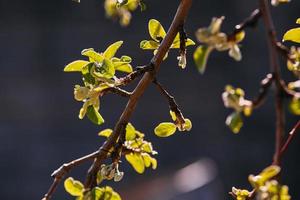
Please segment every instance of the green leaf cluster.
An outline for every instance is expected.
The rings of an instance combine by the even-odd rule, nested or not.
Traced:
[[[148,28],[149,34],[151,38],[150,40],[144,40],[140,42],[140,48],[144,50],[154,50],[154,56],[157,52],[158,48],[165,37],[166,36],[166,32],[164,28],[159,21],[155,19],[151,19],[150,21],[149,19]],[[175,38],[170,48],[171,49],[180,49],[180,34],[178,33]],[[185,47],[195,45],[195,43],[189,38],[185,40]],[[165,60],[168,56],[168,53],[167,53],[164,58]]]
[[[198,46],[193,55],[195,63],[200,73],[204,73],[206,69],[207,63],[209,56],[214,49],[221,51],[227,51],[228,49],[229,56],[238,61],[242,60],[242,55],[239,47],[239,43],[243,40],[245,36],[245,32],[241,31],[232,36],[228,36],[223,32],[220,31],[221,27],[224,17],[218,18],[213,18],[210,25],[207,27],[198,29],[196,33],[197,40],[203,44]]]
[[[157,153],[153,148],[151,143],[145,140],[144,139],[145,135],[137,130],[135,128],[131,123],[128,123],[126,127],[125,140],[126,138],[126,140],[123,146],[124,150],[126,153],[125,157],[126,159],[131,165],[135,170],[136,172],[140,174],[144,173],[145,169],[151,166],[152,166],[152,170],[157,168],[157,163],[156,159],[151,156],[158,154]],[[99,136],[108,137],[112,134],[113,130],[109,129],[102,130],[104,131],[99,132]]]
[[[243,124],[242,114],[246,116],[250,116],[252,112],[252,102],[244,98],[245,94],[243,90],[240,88],[235,88],[229,85],[226,85],[224,93],[223,91],[222,97],[225,107],[230,108],[231,108],[235,111],[229,115],[226,120],[226,125],[230,128],[233,133],[239,133],[240,129],[242,128]]]
[[[128,73],[133,72],[131,64],[132,59],[128,56],[122,56],[119,58],[115,56],[118,50],[122,45],[124,41],[119,41],[112,44],[102,53],[97,53],[93,48],[85,49],[80,53],[84,56],[88,57],[88,61],[82,60],[78,60],[74,61],[67,65],[64,69],[65,72],[77,72],[81,73],[84,82],[84,86],[76,85],[74,89],[74,98],[78,101],[84,102],[79,114],[79,118],[83,119],[85,115],[94,123],[98,125],[104,124],[104,120],[99,112],[100,104],[99,98],[103,90],[117,85],[116,81],[117,79],[116,75],[116,71]]]
[[[66,179],[64,183],[65,190],[72,196],[76,197],[77,200],[84,200],[88,199],[97,200],[121,200],[121,198],[119,194],[114,191],[113,190],[112,188],[108,186],[102,187],[96,187],[91,190],[92,191],[84,192],[84,188],[83,184],[79,181],[75,180],[71,177],[70,177]]]

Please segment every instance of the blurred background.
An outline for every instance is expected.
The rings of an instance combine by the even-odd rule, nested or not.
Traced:
[[[73,60],[82,59],[80,53],[82,49],[92,47],[101,52],[111,43],[123,39],[125,43],[117,55],[131,55],[134,66],[147,64],[152,56],[152,52],[146,52],[139,49],[139,41],[149,38],[147,28],[148,19],[157,18],[165,27],[169,26],[179,1],[169,0],[147,0],[147,11],[142,13],[138,11],[134,12],[132,21],[129,27],[123,28],[105,17],[102,0],[84,0],[79,4],[69,0],[28,0],[24,1],[12,0],[0,0],[0,86],[0,103],[1,107],[0,124],[0,194],[3,199],[40,199],[48,189],[52,181],[50,174],[63,163],[97,150],[105,139],[97,137],[98,130],[113,127],[126,104],[126,100],[110,94],[101,100],[102,106],[101,111],[107,123],[100,127],[95,126],[86,119],[80,121],[77,117],[81,104],[73,99],[73,86],[81,83],[79,74],[69,74],[63,73],[64,66]],[[131,121],[137,129],[145,133],[147,138],[158,152],[158,169],[154,171],[150,169],[143,175],[136,174],[128,163],[123,162],[120,169],[126,172],[123,181],[113,186],[126,200],[142,199],[181,200],[207,199],[212,200],[229,199],[228,193],[232,186],[249,188],[247,178],[250,173],[256,174],[272,162],[274,143],[274,99],[271,91],[264,106],[247,119],[239,135],[233,135],[225,125],[226,116],[232,111],[224,108],[221,96],[226,83],[246,89],[246,98],[253,99],[258,92],[259,84],[269,70],[269,63],[264,30],[261,21],[257,28],[248,30],[246,40],[242,43],[243,61],[235,62],[225,53],[214,52],[208,62],[208,68],[204,76],[199,74],[192,61],[192,53],[195,47],[189,49],[189,62],[186,70],[181,70],[177,65],[177,51],[172,51],[168,60],[163,63],[158,78],[175,97],[185,116],[193,120],[193,130],[187,133],[177,133],[171,138],[156,138],[152,129],[160,122],[170,120],[168,105],[153,86],[149,88],[139,103]],[[187,34],[195,40],[194,32],[200,27],[207,26],[213,16],[226,16],[223,27],[224,32],[229,32],[257,7],[257,1],[219,0],[200,1],[195,0],[186,25]],[[300,199],[300,194],[296,191],[300,186],[300,161],[299,152],[300,138],[295,139],[283,160],[283,182],[289,186],[293,199]],[[288,29],[296,26],[294,22],[299,16],[299,2],[294,0],[289,4],[272,9],[279,38]],[[70,176],[83,181],[90,162],[70,172]],[[290,130],[297,121],[296,117],[287,112],[286,131]],[[53,199],[71,199],[60,185]],[[282,71],[286,80],[294,80],[282,60]]]

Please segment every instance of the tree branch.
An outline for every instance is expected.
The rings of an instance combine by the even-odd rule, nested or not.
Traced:
[[[273,164],[278,165],[280,165],[281,156],[280,151],[280,149],[282,146],[284,131],[284,117],[282,92],[281,87],[281,83],[280,72],[278,51],[276,34],[273,22],[270,11],[269,4],[268,0],[260,0],[259,3],[260,8],[266,29],[269,49],[270,55],[270,60],[271,70],[274,76],[275,83],[276,89],[275,103],[276,115],[276,140],[275,151],[273,160]]]
[[[146,72],[133,92],[120,118],[115,127],[113,132],[109,138],[108,138],[107,142],[103,144],[102,149],[109,149],[113,147],[120,135],[120,134],[124,133],[125,128],[131,117],[133,113],[140,98],[143,94],[149,85],[154,79],[156,74],[159,70],[164,57],[174,40],[174,39],[180,28],[184,23],[192,3],[192,0],[182,0],[178,8],[177,12],[169,29],[166,36],[163,40],[156,54],[151,61],[151,65],[155,68],[150,72]],[[101,165],[101,163],[106,156],[106,152],[100,151],[96,158],[88,173],[85,184],[85,187],[88,191],[92,186],[96,175]]]
[[[267,74],[266,78],[264,78],[261,82],[261,86],[259,91],[259,95],[252,101],[253,105],[253,108],[257,108],[261,106],[265,100],[267,94],[271,85],[272,85],[274,79],[272,78],[274,78],[272,74]]]
[[[280,151],[281,156],[285,153],[294,137],[295,137],[297,132],[299,132],[300,126],[300,119],[298,122],[291,131],[290,130],[289,136],[285,143],[282,147]]]
[[[133,113],[140,98],[143,94],[149,85],[154,79],[156,74],[159,70],[164,57],[173,42],[175,37],[183,25],[188,14],[190,8],[192,4],[192,0],[181,0],[175,16],[166,36],[159,47],[156,55],[152,59],[149,65],[134,72],[121,79],[118,86],[122,86],[126,85],[130,83],[138,77],[143,75],[143,77],[138,84],[130,96],[129,100],[119,120],[116,124],[113,132],[106,142],[101,146],[99,150],[93,153],[79,159],[66,164],[62,166],[62,167],[55,171],[54,175],[56,176],[53,183],[50,188],[48,192],[42,200],[49,200],[53,194],[63,177],[74,167],[86,161],[91,159],[95,159],[91,167],[88,172],[85,183],[85,187],[88,191],[95,182],[95,177],[100,167],[102,161],[106,158],[108,151],[107,149],[111,149],[115,145],[118,138],[125,134],[125,130],[126,126],[129,121],[131,116]]]
[[[175,98],[169,93],[167,91],[157,80],[156,78],[153,82],[157,87],[157,88],[160,92],[167,100],[168,101],[170,110],[174,112],[176,115],[176,120],[179,120],[180,124],[184,124],[185,122],[183,115],[180,109],[179,108],[178,104],[176,102]]]

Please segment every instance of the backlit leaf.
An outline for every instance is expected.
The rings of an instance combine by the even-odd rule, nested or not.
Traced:
[[[130,123],[128,123],[126,127],[126,141],[134,140],[136,137],[136,131],[132,124]]]
[[[160,23],[160,22],[154,19],[151,19],[149,22],[148,26],[149,32],[150,35],[152,39],[158,42],[160,42],[166,35],[166,33],[164,29]]]
[[[151,41],[144,40],[140,42],[140,48],[146,50],[150,50],[157,49],[159,47],[159,43],[155,41],[149,40]]]
[[[226,121],[226,125],[230,128],[233,133],[239,133],[240,130],[243,125],[242,117],[241,117],[240,113],[236,112],[233,113],[227,117]]]
[[[86,114],[89,119],[94,123],[98,125],[100,125],[104,123],[104,119],[103,118],[98,111],[94,106],[90,106],[87,108],[87,112]]]
[[[123,42],[124,41],[119,41],[117,42],[116,42],[110,45],[103,54],[104,57],[108,59],[110,59],[115,56],[116,53],[118,49],[122,46]]]
[[[198,47],[194,53],[193,56],[195,63],[200,73],[202,74],[204,73],[206,68],[207,62],[209,55],[213,49],[212,47],[206,46],[202,46],[202,45]]]
[[[65,190],[71,195],[74,196],[82,196],[84,189],[84,188],[83,184],[79,181],[75,180],[71,177],[70,177],[66,179],[64,183]]]
[[[113,130],[111,129],[104,129],[106,130],[102,130],[102,131],[98,133],[99,136],[108,137],[113,133]]]
[[[81,71],[83,68],[85,66],[90,62],[82,60],[76,60],[78,61],[74,61],[69,64],[64,68],[64,72],[81,72]]]
[[[298,43],[300,43],[300,28],[295,28],[293,29],[292,29],[286,32],[283,37],[283,41],[290,41]]]
[[[289,106],[289,108],[290,112],[296,115],[300,115],[300,99],[298,98],[293,98],[290,103]]]
[[[135,170],[137,172],[141,174],[145,171],[145,167],[143,159],[141,155],[137,153],[130,153],[125,156],[126,160],[130,163]]]
[[[89,57],[90,62],[96,62],[100,63],[102,62],[104,58],[103,55],[100,54],[93,50],[95,49],[92,48],[88,48],[90,49],[86,49],[82,50],[81,54],[85,56]]]
[[[167,137],[172,135],[176,132],[176,128],[177,128],[175,124],[173,123],[167,122],[163,122],[165,123],[160,123],[154,130],[155,134],[160,137]]]

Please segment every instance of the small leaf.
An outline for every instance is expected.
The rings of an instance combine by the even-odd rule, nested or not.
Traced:
[[[298,43],[300,43],[300,28],[295,28],[293,29],[292,29],[286,32],[283,37],[283,41],[290,41]]]
[[[110,59],[115,56],[116,53],[121,46],[122,46],[123,42],[124,41],[119,41],[117,42],[116,42],[109,46],[103,54],[104,57],[108,59]]]
[[[101,63],[99,67],[95,68],[95,71],[91,74],[93,75],[97,78],[103,78],[108,79],[112,78],[115,74],[115,68],[113,62],[106,58],[105,58],[102,63]]]
[[[94,63],[89,63],[88,65],[84,66],[81,72],[82,72],[83,79],[86,84],[95,84],[95,79],[91,74],[91,72],[94,67]]]
[[[242,41],[245,37],[245,31],[241,31],[236,34],[235,35],[235,42],[238,43]]]
[[[236,112],[233,113],[227,117],[226,121],[226,125],[229,126],[229,127],[233,133],[239,133],[240,130],[243,125],[242,117],[241,117],[240,113]]]
[[[130,123],[128,123],[126,127],[126,141],[134,140],[136,137],[136,131],[132,124]]]
[[[289,106],[289,108],[290,112],[296,115],[300,115],[300,99],[298,98],[293,98],[290,103]]]
[[[165,123],[160,123],[154,130],[155,134],[160,137],[168,137],[172,135],[176,132],[176,125],[173,123],[167,122],[163,122]]]
[[[108,138],[113,132],[113,130],[111,129],[106,129],[104,130],[103,130],[97,134],[100,136],[107,137]]]
[[[141,155],[137,153],[130,153],[125,156],[126,160],[130,163],[135,170],[137,172],[141,174],[145,171],[145,167],[143,159]]]
[[[209,55],[213,49],[213,48],[208,46],[204,46],[200,45],[196,50],[193,55],[195,63],[200,73],[202,74],[204,73],[206,68],[207,62]]]
[[[298,18],[296,22],[298,24],[300,24],[300,18]]]
[[[158,48],[160,44],[157,42],[152,40],[148,41],[146,40],[144,40],[140,42],[140,48],[144,50],[151,50],[156,49]]]
[[[86,49],[82,50],[81,54],[84,56],[90,57],[89,58],[90,62],[96,62],[100,63],[102,62],[104,58],[103,55],[99,54],[100,53],[95,52],[93,48],[88,48],[90,49]]]
[[[166,33],[164,29],[160,23],[160,22],[154,19],[151,19],[149,22],[148,26],[150,37],[151,35],[151,38],[157,42],[161,42],[161,41],[166,35]]]
[[[86,114],[90,120],[94,123],[98,125],[100,125],[104,123],[104,119],[103,118],[95,107],[91,105],[91,107],[90,105],[87,109],[87,113]]]
[[[79,181],[74,180],[72,177],[70,177],[66,179],[64,183],[65,190],[71,195],[74,196],[78,196],[78,197],[83,195],[84,188],[83,184]]]
[[[81,71],[85,65],[86,67],[86,65],[90,63],[88,61],[80,60],[76,60],[78,61],[74,61],[69,64],[64,68],[64,72],[81,72]]]
[[[127,63],[123,62],[115,62],[114,64],[115,70],[121,71],[126,73],[130,73],[133,72],[133,69],[131,65]]]

